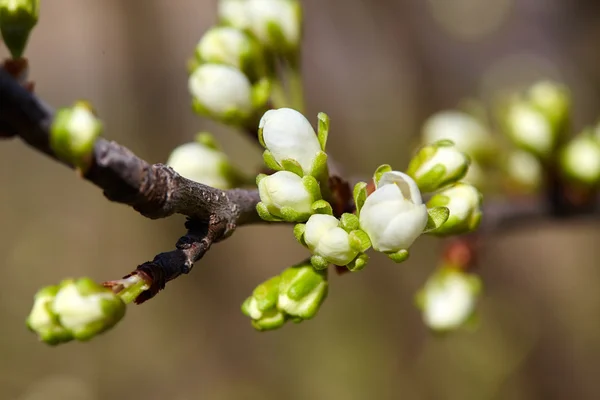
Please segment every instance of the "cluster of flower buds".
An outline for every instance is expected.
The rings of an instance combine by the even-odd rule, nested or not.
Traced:
[[[220,24],[207,31],[197,44],[194,58],[189,64],[190,73],[188,86],[192,97],[193,108],[197,113],[231,125],[247,127],[254,123],[265,110],[274,84],[276,84],[275,69],[277,56],[297,64],[301,31],[301,10],[298,1],[292,0],[220,0],[219,5]]]
[[[516,95],[508,101],[502,113],[501,121],[508,136],[518,148],[530,152],[542,160],[551,157],[564,136],[569,120],[570,102],[570,95],[566,87],[550,81],[543,81],[534,84],[523,95]]]
[[[126,306],[122,299],[111,291],[99,285],[89,278],[83,278],[75,280],[65,280],[60,285],[46,287],[42,289],[35,295],[33,308],[27,320],[27,327],[38,335],[41,340],[49,344],[54,345],[73,340],[85,341],[113,327],[125,314]]]
[[[297,323],[315,316],[328,293],[327,270],[317,271],[308,261],[286,269],[278,276],[272,278],[258,286],[253,293],[242,305],[242,312],[252,319],[252,325],[259,331],[278,329],[290,320]]]
[[[37,24],[39,12],[39,0],[0,0],[0,33],[13,58],[17,59],[21,57],[25,49],[30,34],[35,25]]]
[[[418,293],[416,297],[417,306],[421,309],[425,325],[435,332],[447,332],[467,325],[475,319],[475,305],[481,292],[481,281],[479,277],[461,270],[450,265],[441,265],[428,279],[424,286]]]
[[[184,177],[197,182],[216,188],[225,190],[238,186],[245,181],[243,174],[233,166],[226,154],[220,150],[219,145],[211,134],[204,132],[197,134],[195,141],[181,145],[172,151],[167,162],[174,170]]]

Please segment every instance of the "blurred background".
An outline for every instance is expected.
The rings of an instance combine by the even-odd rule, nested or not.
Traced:
[[[128,308],[128,316],[115,329],[89,343],[46,347],[24,325],[36,289],[70,276],[90,276],[99,281],[118,278],[161,251],[170,250],[183,231],[183,217],[151,222],[124,206],[107,202],[95,187],[16,140],[0,142],[0,266],[4,282],[0,295],[0,399],[30,400],[163,399],[477,399],[600,399],[600,305],[599,232],[592,220],[527,226],[488,239],[479,265],[486,289],[480,305],[480,329],[441,337],[430,336],[412,302],[415,293],[438,262],[441,241],[430,238],[419,239],[407,263],[398,266],[374,254],[368,268],[359,274],[332,275],[329,298],[314,320],[267,333],[257,333],[240,311],[240,304],[260,282],[308,255],[286,227],[243,227],[230,239],[214,247],[189,275],[169,283],[165,291],[143,306]],[[595,0],[307,0],[303,67],[309,117],[323,110],[332,117],[329,151],[352,174],[368,174],[382,162],[405,166],[423,121],[430,113],[455,106],[467,96],[488,99],[499,89],[547,77],[567,82],[574,94],[574,128],[578,130],[600,117],[600,4]],[[105,136],[125,145],[150,162],[164,162],[175,146],[188,141],[200,130],[211,130],[238,165],[251,172],[261,164],[260,149],[244,136],[191,113],[185,64],[201,34],[216,21],[216,0],[42,0],[40,19],[27,51],[38,95],[57,108],[82,97],[92,101],[106,125]]]

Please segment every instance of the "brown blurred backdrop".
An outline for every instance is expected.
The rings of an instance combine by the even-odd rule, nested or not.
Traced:
[[[316,319],[269,333],[256,333],[238,308],[255,285],[306,256],[288,227],[249,227],[238,230],[231,239],[214,247],[189,275],[170,283],[165,291],[143,306],[129,308],[127,317],[114,330],[86,344],[73,343],[52,349],[38,342],[23,325],[36,289],[69,276],[91,276],[100,281],[120,277],[160,251],[170,250],[182,232],[182,217],[150,222],[124,206],[109,203],[96,188],[76,178],[75,174],[15,141],[0,142],[0,269],[4,277],[0,298],[0,399],[30,400],[167,399],[460,399],[600,399],[600,305],[599,232],[592,222],[534,225],[490,239],[480,262],[486,290],[481,306],[481,329],[440,338],[429,336],[411,299],[437,261],[438,240],[419,239],[409,262],[397,266],[376,255],[365,272],[331,278],[330,296]],[[368,174],[382,161],[403,167],[425,116],[474,95],[487,99],[497,89],[543,77],[559,78],[571,86],[575,97],[575,128],[594,122],[600,114],[600,4],[595,0],[307,0],[304,68],[309,116],[325,110],[331,117],[330,153],[353,174]],[[216,21],[216,0],[42,0],[41,18],[27,49],[38,94],[53,106],[67,105],[79,98],[91,99],[106,124],[105,136],[121,142],[151,162],[164,162],[172,148],[202,129],[212,130],[238,165],[251,171],[260,164],[260,151],[243,136],[193,115],[190,110],[185,63],[202,33]]]

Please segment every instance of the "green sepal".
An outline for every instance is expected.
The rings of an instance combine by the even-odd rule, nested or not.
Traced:
[[[360,225],[358,217],[356,215],[348,213],[344,213],[340,218],[340,227],[349,233],[352,231],[359,229]]]
[[[281,165],[283,169],[283,170],[291,172],[301,177],[304,175],[303,170],[301,166],[296,160],[292,159],[284,159],[281,161]]]
[[[414,179],[417,172],[421,165],[422,165],[433,156],[437,150],[435,146],[431,145],[427,145],[419,149],[413,157],[409,163],[406,173],[408,175]]]
[[[251,91],[251,102],[254,108],[258,109],[264,106],[267,102],[271,94],[271,83],[269,79],[265,77],[266,78],[262,78],[253,85]]]
[[[367,183],[363,182],[358,182],[354,187],[353,194],[356,210],[356,214],[358,218],[360,216],[360,212],[367,198]]]
[[[221,151],[221,149],[218,143],[212,134],[208,132],[200,132],[194,137],[195,142],[199,143],[206,147],[214,150]]]
[[[260,218],[268,222],[280,222],[284,220],[282,219],[272,215],[269,211],[267,205],[262,202],[258,202],[260,203],[257,203],[256,208],[258,214]]]
[[[311,166],[310,175],[314,176],[318,180],[322,182],[326,182],[328,178],[327,153],[321,151],[316,154]]]
[[[263,148],[265,148],[267,147],[265,141],[264,143],[263,130],[265,130],[261,127],[260,126],[257,133],[258,136],[258,140],[260,144],[261,144]],[[263,156],[264,158],[264,155]]]
[[[361,270],[364,269],[368,262],[369,258],[367,254],[363,253],[361,254],[360,254],[346,266],[351,272],[356,272]]]
[[[299,243],[306,247],[306,243],[304,239],[304,234],[306,229],[306,225],[301,223],[295,225],[293,230],[294,236]]]
[[[269,150],[265,150],[263,153],[263,160],[265,165],[269,168],[273,170],[278,171],[282,170],[282,167],[277,161]]]
[[[314,268],[318,270],[322,270],[327,268],[328,267],[330,263],[324,257],[317,255],[312,255],[310,261]]]
[[[333,215],[333,211],[331,206],[327,201],[323,200],[317,200],[312,204],[311,209],[312,209],[314,213],[318,214]]]
[[[285,206],[280,208],[279,212],[283,220],[287,222],[304,222],[308,220],[311,214],[309,213],[301,213],[297,211],[291,207]]]
[[[397,263],[401,263],[405,261],[409,258],[409,251],[405,249],[403,249],[396,252],[391,253],[387,253],[388,257],[393,261]]]
[[[249,306],[251,301],[253,297],[251,296],[250,296],[242,303],[241,307],[241,310],[244,315],[248,317],[251,317],[251,314],[249,310]]]
[[[479,226],[481,222],[482,216],[482,212],[480,211],[476,211],[470,218],[468,223],[468,227],[469,231],[475,231]]]
[[[423,232],[429,232],[439,228],[447,221],[450,215],[450,210],[446,207],[436,207],[427,209],[428,217],[427,224]]]
[[[314,177],[310,175],[305,175],[307,176],[302,177],[302,180],[304,187],[311,196],[314,202],[315,201],[319,200],[322,198],[320,190],[320,186],[318,182]]]
[[[350,245],[353,249],[362,253],[366,251],[371,247],[371,243],[370,238],[367,233],[361,230],[352,230],[349,234]]]
[[[269,175],[265,174],[258,174],[256,177],[256,182],[255,180],[257,187],[258,185],[262,179],[266,178]]]
[[[379,181],[384,173],[393,171],[393,170],[391,166],[387,164],[383,164],[378,167],[375,172],[373,178],[374,180],[376,185],[378,185]]]
[[[256,301],[257,307],[259,311],[264,312],[272,308],[276,307],[278,297],[279,293],[279,289],[280,277],[276,276],[272,278],[261,284],[254,289],[252,296]]]
[[[258,331],[265,331],[279,329],[284,325],[287,320],[287,316],[283,313],[275,308],[266,312],[265,312],[262,318],[258,320],[252,320],[251,323],[254,328]]]
[[[417,178],[414,176],[412,176],[415,181],[421,192],[426,193],[433,192],[444,186],[442,183],[444,177],[446,173],[446,167],[441,164],[437,164],[424,174]]]
[[[318,138],[322,151],[325,151],[327,141],[328,137],[330,123],[330,119],[328,115],[321,111],[318,115]]]

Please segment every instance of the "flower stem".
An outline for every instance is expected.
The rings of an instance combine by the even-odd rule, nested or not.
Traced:
[[[105,283],[105,286],[111,287],[113,291],[118,295],[125,304],[128,304],[132,302],[142,293],[150,288],[150,285],[139,275],[135,274],[126,278],[118,280]]]

